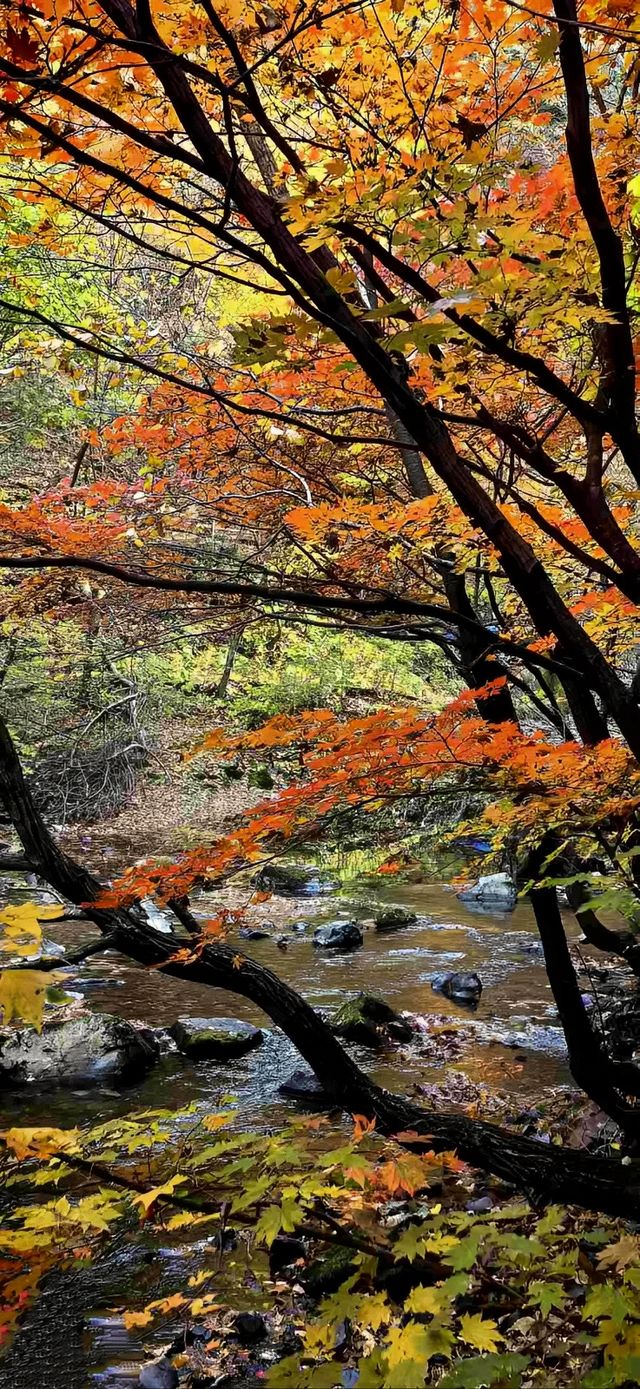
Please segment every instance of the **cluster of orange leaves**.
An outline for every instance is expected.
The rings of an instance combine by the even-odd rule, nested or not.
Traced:
[[[614,817],[617,824],[629,818],[640,801],[640,769],[622,742],[610,738],[591,748],[572,741],[551,742],[540,732],[524,733],[513,723],[492,724],[479,717],[473,706],[478,694],[488,699],[504,682],[496,680],[479,692],[465,691],[437,715],[427,716],[413,708],[390,707],[364,717],[343,721],[326,709],[276,717],[257,731],[231,736],[216,728],[199,748],[223,757],[295,750],[302,763],[301,779],[252,808],[238,827],[212,845],[188,852],[170,867],[148,864],[129,870],[101,900],[106,904],[130,902],[151,892],[163,900],[188,892],[194,883],[204,879],[220,882],[282,849],[286,844],[303,842],[331,817],[345,810],[373,811],[411,797],[456,796],[462,784],[487,794],[489,803],[483,817],[496,842],[517,831],[519,838],[534,841],[553,825],[560,830],[566,823],[585,834]]]

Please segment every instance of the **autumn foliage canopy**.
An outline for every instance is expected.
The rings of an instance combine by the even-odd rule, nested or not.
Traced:
[[[4,616],[19,623],[28,605],[46,614],[121,602],[129,584],[139,590],[141,622],[168,606],[190,604],[232,630],[261,614],[439,647],[469,691],[438,716],[401,706],[344,724],[318,710],[235,743],[214,732],[209,749],[301,748],[300,777],[213,851],[195,851],[174,869],[131,878],[126,892],[186,890],[199,875],[223,876],[343,809],[450,789],[469,777],[490,792],[489,820],[497,852],[511,835],[531,850],[552,830],[555,844],[606,845],[625,890],[631,892],[640,740],[634,677],[640,555],[636,544],[640,473],[634,350],[640,246],[638,112],[640,25],[633,0],[556,1],[528,6],[511,0],[253,5],[115,0],[44,0],[8,7],[0,38],[0,99],[7,262],[2,307],[9,339],[41,369],[63,368],[78,402],[81,443],[99,463],[91,482],[75,471],[29,495],[7,488],[0,509]],[[105,272],[126,265],[132,310],[56,298],[41,268],[71,262],[80,250]],[[98,432],[84,403],[91,362],[110,366],[126,407]],[[163,278],[169,309],[147,317],[144,286],[149,273]]]

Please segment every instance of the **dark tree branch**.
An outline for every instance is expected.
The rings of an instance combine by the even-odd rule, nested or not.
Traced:
[[[613,317],[613,321],[602,326],[602,338],[605,348],[606,366],[601,384],[610,404],[606,425],[618,443],[631,470],[637,476],[640,462],[635,414],[635,361],[627,301],[626,274],[622,241],[612,224],[600,187],[593,155],[589,102],[589,92],[575,4],[575,0],[553,0],[555,16],[561,23],[559,54],[567,99],[566,143],[576,195],[599,258],[603,306]]]
[[[171,959],[185,939],[156,931],[136,909],[103,909],[92,905],[101,894],[102,884],[60,850],[50,835],[27,787],[8,729],[0,719],[0,796],[27,853],[36,858],[42,876],[72,901],[83,904],[104,933],[115,936],[118,949],[141,964],[156,967],[169,976],[218,987],[251,999],[287,1034],[337,1104],[349,1111],[376,1119],[380,1132],[400,1135],[408,1130],[418,1135],[417,1147],[458,1150],[460,1157],[520,1187],[534,1199],[559,1200],[629,1218],[640,1215],[640,1161],[633,1160],[626,1164],[530,1140],[491,1124],[458,1115],[430,1112],[374,1084],[345,1052],[333,1032],[304,1000],[270,971],[225,944],[208,945],[190,961],[181,962]]]
[[[0,553],[0,568],[20,570],[77,569],[99,573],[136,587],[169,592],[220,595],[242,598],[256,598],[315,610],[352,612],[372,617],[388,612],[429,618],[480,633],[493,648],[518,657],[528,664],[538,665],[556,672],[571,671],[571,667],[541,653],[533,652],[526,646],[506,637],[490,637],[484,625],[466,612],[456,611],[442,605],[423,603],[391,594],[373,598],[329,594],[307,590],[278,587],[271,584],[249,583],[233,580],[218,580],[170,577],[128,569],[118,564],[86,556],[54,555],[13,556]],[[484,654],[490,654],[488,645]]]

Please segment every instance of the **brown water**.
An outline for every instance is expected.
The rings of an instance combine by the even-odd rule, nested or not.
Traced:
[[[427,1019],[436,1015],[454,1019],[471,1044],[454,1064],[472,1078],[526,1099],[567,1080],[563,1035],[558,1026],[546,974],[537,947],[531,908],[520,903],[512,914],[476,912],[459,903],[452,892],[437,884],[376,889],[376,901],[406,906],[420,915],[417,923],[392,934],[382,934],[364,925],[364,947],[347,955],[315,950],[311,938],[317,922],[343,915],[367,920],[373,906],[370,886],[349,885],[328,901],[288,901],[292,920],[309,918],[308,934],[290,937],[286,954],[270,939],[242,943],[242,950],[274,970],[317,1007],[330,1010],[361,989],[382,996],[398,1010]],[[142,1083],[121,1093],[83,1092],[7,1097],[4,1108],[35,1121],[77,1121],[79,1109],[88,1120],[96,1113],[167,1101],[176,1108],[196,1099],[210,1107],[217,1093],[234,1093],[248,1110],[278,1104],[278,1084],[301,1061],[286,1037],[249,1001],[209,987],[164,978],[156,972],[139,968],[112,952],[80,970],[80,977],[93,985],[82,992],[92,1010],[113,1013],[157,1027],[167,1027],[179,1016],[204,1017],[236,1016],[263,1027],[267,1037],[262,1049],[224,1066],[188,1063],[174,1054]],[[442,1062],[412,1045],[381,1054],[358,1051],[358,1058],[380,1083],[402,1092],[442,1079]],[[472,1013],[432,990],[432,975],[458,969],[478,971],[484,986],[478,1009]],[[56,922],[56,938],[70,948],[86,937],[85,925]],[[213,910],[204,897],[197,905],[203,915]]]
[[[564,1047],[536,940],[531,909],[524,903],[510,914],[476,912],[460,904],[453,893],[436,884],[405,887],[351,883],[320,903],[302,899],[289,903],[291,920],[309,919],[309,933],[292,937],[284,954],[271,939],[242,943],[242,950],[272,968],[316,1006],[329,1010],[360,989],[381,995],[397,1009],[427,1019],[437,1014],[457,1021],[469,1043],[453,1068],[512,1095],[515,1113],[568,1079]],[[278,1085],[301,1060],[289,1042],[250,1002],[221,991],[167,979],[154,972],[134,967],[112,952],[78,971],[95,986],[82,991],[90,1008],[165,1027],[181,1015],[200,1017],[236,1016],[264,1027],[267,1039],[260,1049],[231,1063],[188,1063],[176,1053],[165,1058],[144,1082],[121,1091],[106,1089],[3,1097],[3,1122],[76,1123],[157,1104],[178,1109],[194,1100],[204,1111],[214,1108],[221,1094],[237,1095],[246,1123],[279,1124],[294,1110],[278,1096]],[[177,1287],[202,1256],[196,1248],[170,1249],[141,1257],[140,1247],[125,1244],[114,1248],[81,1280],[63,1279],[50,1285],[0,1369],[0,1389],[59,1389],[125,1389],[135,1383],[145,1347],[110,1309],[126,1302],[136,1305]],[[418,923],[387,936],[365,927],[363,948],[345,956],[315,950],[310,939],[317,923],[343,914],[367,920],[375,904],[392,902],[418,912]],[[355,1050],[358,1060],[382,1083],[405,1094],[446,1077],[446,1061],[424,1052],[419,1042],[381,1054]],[[479,1007],[473,1014],[431,990],[431,976],[452,969],[477,970],[484,985]],[[86,925],[55,922],[55,937],[69,948],[86,938]],[[204,898],[196,905],[205,916],[212,906]]]

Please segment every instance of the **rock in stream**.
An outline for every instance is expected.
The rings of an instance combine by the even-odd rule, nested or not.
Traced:
[[[33,1028],[4,1028],[0,1030],[0,1077],[6,1086],[20,1087],[29,1083],[52,1086],[96,1085],[106,1082],[133,1081],[141,1077],[154,1065],[159,1053],[157,1045],[147,1030],[143,1033],[125,1020],[105,1014],[86,1013],[62,1022],[46,1021],[39,1035]]]
[[[416,913],[400,907],[391,907],[378,912],[374,917],[375,926],[377,931],[383,933],[392,933],[416,923],[418,919]]]
[[[313,937],[313,946],[317,948],[340,951],[344,952],[359,948],[363,943],[363,934],[357,922],[346,920],[337,920],[324,926],[317,928]]]
[[[209,1019],[181,1017],[167,1030],[180,1051],[192,1060],[205,1059],[225,1060],[241,1056],[259,1046],[265,1038],[262,1031],[241,1020],[229,1018],[213,1018]]]
[[[478,878],[476,883],[462,889],[456,895],[461,902],[493,911],[513,911],[515,907],[517,894],[515,885],[509,874],[502,872]]]
[[[361,993],[346,1001],[338,1010],[333,1020],[333,1030],[344,1039],[377,1049],[392,1040],[407,1041],[413,1037],[413,1030],[408,1022],[397,1013],[383,1000],[373,995]]]
[[[459,1003],[474,1006],[478,1004],[482,991],[482,982],[477,973],[469,971],[460,971],[433,976],[431,983],[432,989]]]

